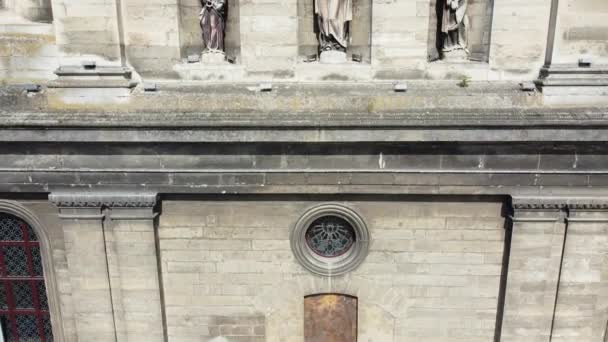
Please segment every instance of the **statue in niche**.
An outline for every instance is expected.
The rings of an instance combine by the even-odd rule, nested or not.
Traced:
[[[202,36],[204,44],[203,57],[202,56],[203,62],[222,62],[225,60],[224,41],[227,13],[227,0],[201,0],[202,9],[199,15],[202,32]]]
[[[349,25],[352,20],[353,12],[352,0],[315,0],[315,14],[317,18],[319,47],[321,62],[335,63],[346,62],[346,50],[350,41]]]
[[[439,0],[445,3],[444,4],[442,9],[441,26],[441,38],[440,36],[441,51],[444,56],[453,52],[460,51],[467,55],[468,53],[466,31],[468,25],[466,13],[467,7],[467,0]]]

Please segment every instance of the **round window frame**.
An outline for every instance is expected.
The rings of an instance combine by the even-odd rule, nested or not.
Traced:
[[[364,260],[368,254],[369,246],[369,232],[366,224],[363,218],[353,209],[344,205],[335,203],[326,203],[309,208],[298,220],[292,230],[290,238],[291,247],[295,257],[302,266],[314,274],[325,276],[332,276],[345,274],[357,268]],[[313,222],[318,219],[325,216],[335,216],[343,219],[349,223],[353,229],[355,234],[355,240],[350,249],[340,256],[326,257],[318,254],[310,248],[306,240],[306,233]]]

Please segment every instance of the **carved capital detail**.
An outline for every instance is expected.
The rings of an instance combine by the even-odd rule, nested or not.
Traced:
[[[63,208],[96,208],[104,206],[111,208],[149,208],[154,207],[157,201],[157,194],[149,192],[123,192],[119,191],[115,192],[98,192],[72,190],[68,191],[51,192],[48,199],[58,207]]]
[[[516,210],[559,210],[566,209],[589,210],[608,210],[608,197],[546,197],[540,196],[538,197],[513,197],[512,202],[513,208]]]

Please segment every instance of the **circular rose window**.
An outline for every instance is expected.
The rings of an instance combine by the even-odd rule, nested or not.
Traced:
[[[344,219],[336,216],[324,216],[313,221],[307,230],[305,236],[308,247],[312,249],[315,253],[323,257],[336,257],[344,254],[351,248],[356,240],[356,235],[354,230],[350,223]]]
[[[314,273],[322,275],[337,275],[345,273],[354,269],[361,263],[367,254],[368,248],[369,234],[363,219],[352,209],[343,205],[330,203],[316,206],[311,208],[302,215],[296,224],[291,235],[291,244],[295,257],[305,268]]]

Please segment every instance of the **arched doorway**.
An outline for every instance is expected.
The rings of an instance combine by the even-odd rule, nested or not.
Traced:
[[[53,337],[50,318],[49,304],[45,285],[39,239],[31,226],[23,220],[11,214],[0,212],[0,323],[4,340],[12,342],[53,342]]]

